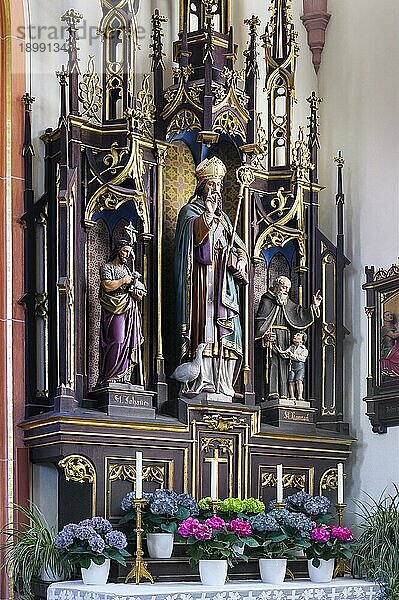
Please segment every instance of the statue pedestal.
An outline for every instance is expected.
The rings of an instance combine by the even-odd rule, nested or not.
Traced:
[[[261,403],[262,422],[269,424],[273,426],[295,431],[299,433],[303,432],[306,433],[314,432],[316,428],[315,422],[315,414],[318,410],[311,407],[310,402],[306,401],[290,400],[287,399],[283,400],[274,400]]]
[[[105,412],[110,416],[124,417],[128,419],[137,418],[151,419],[155,418],[155,410],[153,407],[154,392],[147,391],[141,386],[135,386],[130,384],[114,383],[110,383],[103,387],[95,388],[90,394],[90,408],[94,408]]]
[[[210,392],[202,392],[193,396],[186,396],[182,395],[181,398],[187,400],[189,400],[194,403],[206,404],[210,402],[217,403],[233,403],[233,398],[222,393]]]

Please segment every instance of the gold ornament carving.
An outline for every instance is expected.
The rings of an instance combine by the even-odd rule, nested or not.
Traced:
[[[292,166],[297,180],[309,181],[309,171],[314,169],[314,166],[311,162],[310,152],[309,150],[308,143],[305,139],[303,126],[300,126],[298,138],[292,150]]]
[[[78,455],[70,455],[59,461],[58,465],[63,468],[66,480],[81,483],[88,483],[93,484],[96,480],[96,473],[93,464],[85,457]]]
[[[338,489],[338,472],[337,468],[330,468],[324,472],[320,480],[319,488],[321,496],[323,491],[333,491]]]
[[[382,280],[387,279],[391,277],[395,277],[399,276],[399,264],[393,264],[390,268],[386,270],[381,268],[375,274],[373,280],[377,282],[384,281]]]
[[[143,134],[147,134],[147,136],[152,137],[151,129],[152,125],[155,121],[155,116],[156,108],[154,104],[153,96],[150,89],[150,75],[144,75],[141,89],[138,93],[135,103],[135,107],[133,110],[129,109],[126,111],[127,115],[126,116],[131,119],[133,128]]]
[[[223,133],[230,136],[234,136],[238,135],[245,141],[245,130],[242,124],[239,120],[236,115],[226,110],[219,114],[214,123],[213,130]]]
[[[110,170],[111,174],[115,174],[117,170],[121,163],[122,157],[129,153],[126,148],[118,148],[118,142],[112,142],[109,153],[106,154],[103,159],[103,163],[106,165],[107,169],[101,172],[102,176],[106,171]]]
[[[233,440],[228,438],[222,438],[204,437],[201,441],[201,449],[205,454],[214,450],[218,449],[220,453],[231,455],[233,454]]]
[[[237,427],[242,427],[246,425],[244,419],[239,418],[235,416],[231,417],[223,417],[219,414],[214,414],[210,415],[206,415],[203,419],[203,423],[204,421],[209,429],[216,431],[224,432],[229,431]]]
[[[291,474],[287,473],[283,475],[283,488],[291,488],[295,489],[304,490],[306,486],[306,479],[305,475],[301,474]],[[263,472],[261,479],[261,487],[277,487],[277,478],[276,473],[272,472]]]
[[[136,468],[132,465],[110,464],[109,467],[108,477],[109,481],[120,480],[134,482],[136,481]],[[164,482],[165,470],[163,466],[154,465],[143,467],[143,472],[142,477],[143,481],[155,482],[163,486]]]
[[[201,130],[201,126],[200,122],[198,118],[191,110],[187,109],[181,109],[175,116],[170,123],[167,129],[166,133],[166,137],[170,142],[175,137],[185,131]]]
[[[89,55],[88,60],[87,72],[83,75],[82,80],[79,84],[79,93],[78,97],[83,106],[82,117],[100,123],[100,119],[97,113],[100,111],[102,104],[102,88],[100,84],[100,79],[97,73],[95,72],[94,57]]]

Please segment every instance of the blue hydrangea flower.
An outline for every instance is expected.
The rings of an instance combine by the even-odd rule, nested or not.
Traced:
[[[150,510],[154,515],[171,517],[176,515],[178,511],[178,501],[177,503],[178,495],[174,491],[170,490],[159,489],[154,491],[154,492],[149,500],[149,506]]]
[[[303,490],[289,496],[285,499],[285,502],[288,507],[292,507],[294,509],[302,509],[305,503],[306,502],[312,498],[313,497]]]
[[[190,513],[190,516],[195,516],[199,514],[199,509],[198,504],[194,497],[187,493],[183,493],[179,495],[178,494],[177,501],[178,505],[183,507],[187,509]]]
[[[88,539],[88,543],[92,551],[101,554],[104,550],[105,546],[105,542],[99,535],[95,534]]]
[[[110,522],[106,519],[102,517],[96,516],[91,519],[85,519],[79,523],[80,526],[91,527],[97,532],[101,534],[105,534],[111,532],[113,528]]]
[[[304,509],[306,513],[312,516],[316,517],[323,514],[326,514],[329,510],[331,506],[331,501],[327,498],[323,496],[315,496],[307,500],[304,504]]]
[[[272,514],[260,513],[259,514],[252,516],[248,519],[253,531],[261,533],[269,532],[278,531],[280,527],[277,521]]]
[[[288,517],[285,517],[283,524],[290,527],[299,533],[303,537],[308,537],[311,532],[313,527],[312,520],[305,515],[301,513],[289,513]]]
[[[118,531],[110,531],[112,532],[106,534],[105,539],[106,544],[107,544],[111,547],[112,547],[116,548],[120,550],[124,549],[127,545],[127,542],[126,537],[122,532]]]

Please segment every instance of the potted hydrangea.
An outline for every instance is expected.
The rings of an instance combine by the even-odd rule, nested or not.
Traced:
[[[336,526],[330,526],[323,524],[319,526],[316,525],[311,531],[309,544],[305,550],[306,555],[308,559],[308,567],[310,579],[315,582],[327,582],[331,581],[333,575],[335,559],[351,559],[353,553],[352,548],[354,541],[354,537],[352,531],[348,528]]]
[[[59,532],[54,541],[54,546],[60,553],[61,559],[72,565],[81,566],[82,577],[84,584],[102,584],[107,582],[110,565],[110,561],[114,560],[122,565],[126,564],[125,559],[131,555],[125,550],[127,543],[126,536],[121,532],[114,529],[109,521],[101,517],[96,516],[91,519],[86,519],[76,524],[68,524]]]
[[[308,544],[307,540],[312,530],[312,521],[306,515],[298,513],[291,513],[286,509],[274,509],[268,513],[261,513],[250,518],[249,522],[252,528],[253,536],[260,546],[255,549],[254,555],[259,556],[259,566],[262,582],[280,584],[284,581],[288,558],[294,557],[297,550],[301,548],[306,548]]]
[[[300,491],[285,498],[285,507],[290,511],[304,514],[317,523],[326,523],[329,519],[328,513],[331,507],[331,502],[326,496],[312,496],[304,491]]]
[[[173,550],[174,536],[179,525],[184,519],[198,515],[199,509],[196,500],[188,493],[178,494],[172,490],[164,489],[159,489],[150,494],[143,494],[146,501],[143,511],[142,517],[143,527],[146,537],[148,552],[151,558],[170,558]],[[135,520],[136,516],[133,500],[134,498],[134,492],[130,492],[123,499],[121,505],[126,514],[120,521],[122,523]]]
[[[251,516],[265,511],[265,506],[263,502],[255,498],[239,499],[241,498],[233,498],[229,497],[219,502],[217,509],[217,513],[223,516],[227,516],[229,520],[237,518],[246,520]],[[208,517],[211,516],[212,508],[212,501],[210,497],[207,497],[200,500],[198,504],[202,514]]]
[[[183,521],[178,528],[178,532],[185,544],[191,568],[199,564],[199,573],[203,585],[224,585],[227,574],[227,570],[239,556],[235,548],[243,542],[250,546],[258,543],[251,537],[252,531],[250,524],[242,519],[235,519],[229,522],[217,516],[206,519],[203,524],[197,519],[191,517]],[[249,559],[245,556],[240,556],[245,560]]]

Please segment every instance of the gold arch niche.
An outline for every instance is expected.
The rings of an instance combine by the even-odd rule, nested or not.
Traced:
[[[92,484],[92,516],[95,516],[96,512],[97,488],[97,477],[95,468],[91,461],[85,457],[80,455],[70,455],[59,461],[58,466],[64,470],[64,474],[67,481],[71,481],[82,484],[87,483]]]
[[[181,140],[177,140],[168,145],[163,167],[163,228],[162,251],[162,289],[164,290],[163,301],[164,308],[163,314],[168,317],[164,319],[163,325],[164,339],[171,340],[165,349],[165,370],[168,374],[173,371],[176,366],[173,351],[173,343],[176,333],[174,325],[175,307],[175,287],[173,283],[173,261],[175,233],[178,215],[180,210],[194,194],[196,186],[195,165],[194,157],[185,142]]]

